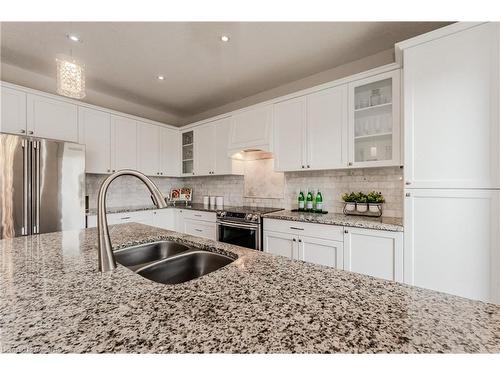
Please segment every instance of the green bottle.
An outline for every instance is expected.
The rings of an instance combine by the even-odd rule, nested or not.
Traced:
[[[323,201],[321,192],[320,192],[318,188],[318,190],[315,199],[315,212],[321,213],[322,211],[322,205]]]
[[[308,191],[307,197],[306,200],[306,211],[311,212],[313,211],[313,197],[311,191]]]
[[[300,211],[304,211],[305,207],[305,199],[304,194],[301,188],[298,198],[298,210]]]

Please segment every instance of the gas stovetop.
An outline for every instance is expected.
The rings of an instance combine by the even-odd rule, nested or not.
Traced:
[[[260,223],[261,219],[261,216],[265,214],[282,210],[282,208],[256,207],[244,206],[239,207],[228,207],[220,211],[217,211],[217,219],[225,221],[234,221],[247,222]]]

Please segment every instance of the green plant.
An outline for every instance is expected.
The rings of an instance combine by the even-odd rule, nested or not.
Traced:
[[[368,204],[369,203],[384,203],[385,201],[385,200],[381,192],[372,191],[366,195]]]
[[[342,196],[343,201],[346,202],[356,202],[357,196],[357,194],[353,192],[349,193],[344,193]]]
[[[356,193],[356,202],[359,203],[367,203],[367,197],[364,193],[360,192]]]

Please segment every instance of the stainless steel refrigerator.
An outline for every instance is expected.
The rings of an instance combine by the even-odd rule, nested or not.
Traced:
[[[10,238],[19,236],[83,228],[85,227],[85,150],[84,145],[72,143],[4,134],[0,134],[0,239]]]

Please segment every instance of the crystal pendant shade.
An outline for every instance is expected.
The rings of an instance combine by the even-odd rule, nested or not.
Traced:
[[[77,62],[77,61],[70,58],[56,58],[57,66],[57,90],[58,94],[72,98],[81,99],[86,96],[85,87],[85,74],[84,65]]]

